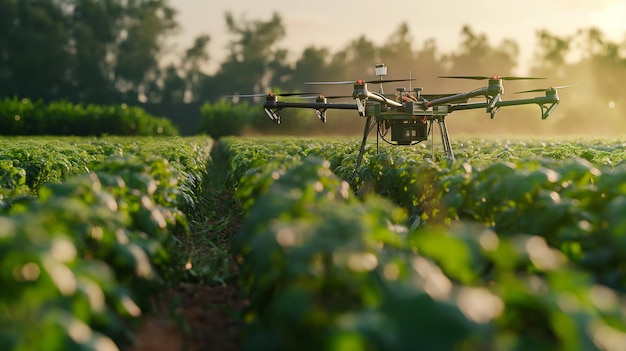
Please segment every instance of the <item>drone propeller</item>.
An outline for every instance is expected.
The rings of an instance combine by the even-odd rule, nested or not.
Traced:
[[[531,80],[544,79],[546,78],[530,77],[526,77],[506,76],[502,76],[494,75],[492,76],[439,76],[439,78],[465,79],[474,80],[499,80],[497,79],[504,80]]]
[[[541,92],[554,91],[558,89],[562,89],[572,87],[588,84],[589,83],[579,83],[581,84],[576,84],[560,86],[552,86],[548,88],[543,89],[539,88],[540,89],[534,89],[516,92],[514,93],[518,94],[522,93]]]
[[[319,95],[302,96],[301,98],[306,99],[334,99],[349,98],[353,98],[352,95],[335,95],[329,96],[321,94],[317,94]]]
[[[223,97],[230,98],[235,98],[233,97],[244,98],[264,97],[271,96],[281,96],[285,97],[292,96],[302,96],[313,95],[317,96],[318,93],[313,92],[301,93],[278,93],[268,92],[270,93],[260,94],[242,94],[226,95]]]
[[[321,97],[329,99],[333,99],[350,98],[354,98],[350,95],[342,95],[326,96],[325,95],[321,96]]]
[[[330,81],[308,82],[303,83],[309,85],[340,85],[361,84],[365,83],[370,84],[378,84],[394,82],[399,82],[414,81],[414,78],[409,78],[407,79],[401,79],[379,80],[374,80],[364,81],[360,79],[356,81]]]
[[[310,85],[344,85],[353,84],[356,82],[352,81],[319,81],[315,82],[306,82],[303,84]]]

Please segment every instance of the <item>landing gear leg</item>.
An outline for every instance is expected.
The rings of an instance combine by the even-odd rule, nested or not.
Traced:
[[[367,139],[368,134],[369,134],[376,123],[377,122],[373,120],[372,116],[368,116],[365,124],[362,142],[361,145],[360,150],[357,161],[357,167],[360,167],[365,149],[365,147]]]
[[[449,137],[445,119],[438,119],[437,121],[440,131],[441,135],[442,143],[444,150],[445,156],[450,159],[453,160],[455,159],[451,144]]]

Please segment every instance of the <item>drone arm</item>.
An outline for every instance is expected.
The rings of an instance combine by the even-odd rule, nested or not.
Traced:
[[[401,103],[387,98],[383,95],[382,94],[378,94],[367,91],[367,99],[379,102],[388,105],[386,106],[390,106],[398,108],[402,108],[404,105]]]
[[[264,103],[264,111],[271,120],[278,124],[281,122],[280,115],[280,110],[284,108],[311,108],[315,110],[316,114],[321,121],[325,123],[326,121],[326,109],[332,109],[357,110],[357,104],[332,104],[321,102],[314,102],[310,103],[304,102],[286,102],[271,100]]]
[[[490,86],[463,93],[441,97],[433,100],[428,101],[426,104],[428,107],[435,106],[461,101],[466,101],[472,97],[483,96],[488,96],[495,95],[499,93],[499,91],[495,91]]]
[[[510,100],[506,101],[502,100],[497,103],[498,107],[506,106],[510,106],[530,104],[536,104],[541,105],[551,103],[559,103],[559,98],[553,98],[549,96],[543,97],[538,97],[523,99],[514,100]]]
[[[478,109],[486,108],[489,104],[485,102],[479,102],[477,103],[465,103],[454,105],[449,105],[448,108],[449,112],[465,110]]]
[[[513,100],[497,100],[492,108],[497,108],[509,106],[536,104],[542,108],[542,119],[546,119],[555,109],[559,102],[558,96],[554,95],[547,95],[547,96]],[[478,103],[465,103],[449,106],[449,112],[460,110],[469,110],[471,109],[486,108],[490,106],[487,102],[482,102]]]
[[[325,109],[335,109],[352,110],[356,110],[357,108],[356,104],[332,104],[328,103],[308,102],[291,102],[273,101],[271,102],[267,102],[263,105],[265,109],[271,109],[294,108],[302,108]]]

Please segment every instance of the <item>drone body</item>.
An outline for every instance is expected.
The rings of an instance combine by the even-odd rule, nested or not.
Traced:
[[[405,79],[383,80],[388,71],[384,64],[377,64],[375,70],[378,80],[364,81],[360,79],[355,81],[308,82],[309,85],[335,85],[339,84],[354,85],[351,96],[328,96],[318,95],[313,102],[284,102],[278,100],[278,95],[271,93],[266,96],[264,110],[268,117],[276,123],[280,123],[280,111],[285,108],[309,108],[314,110],[321,121],[326,122],[326,111],[333,109],[356,110],[360,116],[366,119],[357,166],[361,163],[368,136],[375,126],[377,130],[377,149],[379,139],[394,145],[413,145],[428,139],[429,134],[433,135],[434,123],[438,125],[444,151],[446,157],[454,159],[454,154],[451,145],[446,124],[446,116],[455,111],[478,109],[484,109],[493,119],[501,107],[535,104],[541,108],[541,116],[544,120],[551,114],[559,103],[557,88],[527,90],[519,93],[544,92],[544,96],[513,100],[501,100],[504,90],[502,82],[506,80],[539,79],[543,78],[522,77],[446,76],[440,78],[447,78],[481,80],[488,80],[487,86],[461,93],[439,94],[421,94],[422,88],[416,88],[408,90],[399,87],[394,94],[383,94],[382,83],[410,81],[414,79]],[[332,103],[327,100],[341,97],[354,99],[354,103]],[[379,92],[373,92],[368,89],[368,84],[379,84]],[[485,97],[485,102],[468,102],[470,98]],[[281,95],[306,95],[302,93]],[[434,138],[430,138],[434,148]]]

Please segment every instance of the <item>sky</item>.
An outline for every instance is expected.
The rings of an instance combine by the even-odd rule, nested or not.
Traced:
[[[196,36],[207,33],[211,38],[209,45],[210,63],[206,70],[214,71],[227,54],[226,45],[233,37],[227,32],[224,13],[231,12],[238,19],[268,21],[275,12],[281,15],[287,36],[278,44],[291,52],[291,60],[295,61],[306,47],[312,46],[329,48],[333,52],[343,49],[352,41],[362,36],[380,46],[403,22],[408,25],[414,42],[413,50],[419,50],[427,39],[434,39],[440,53],[453,52],[461,39],[460,32],[464,25],[469,25],[474,33],[486,35],[491,45],[496,46],[504,39],[513,39],[520,45],[521,55],[517,73],[524,73],[532,58],[537,30],[544,29],[557,36],[574,35],[578,29],[597,27],[603,32],[606,38],[619,43],[626,39],[626,0],[479,0],[475,1],[453,0],[422,1],[418,0],[337,0],[333,1],[323,0],[308,1],[294,0],[232,0],[228,1],[208,0],[171,0],[170,4],[178,10],[178,20],[182,27],[175,39],[176,49],[181,51],[190,46]]]

